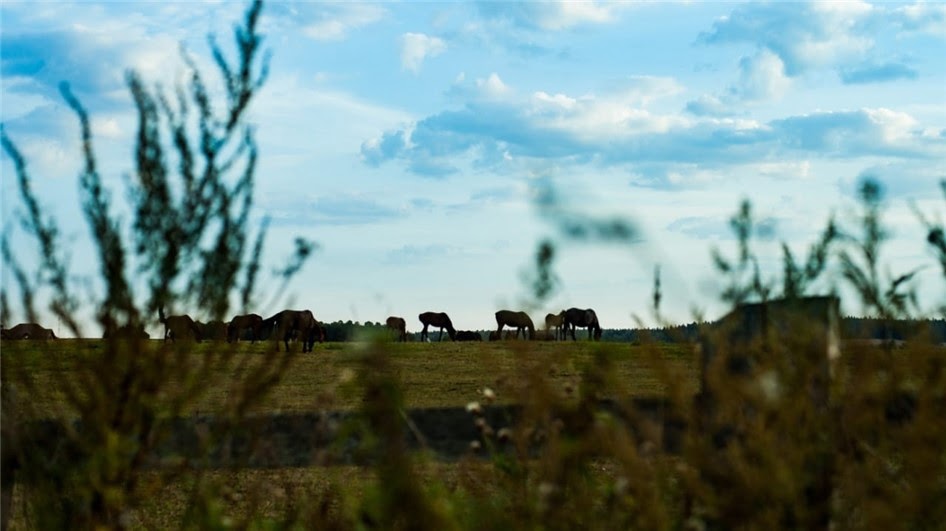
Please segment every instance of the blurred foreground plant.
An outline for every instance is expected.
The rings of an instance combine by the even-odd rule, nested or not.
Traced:
[[[288,367],[293,357],[288,353],[241,371],[237,381],[222,380],[220,368],[238,363],[234,348],[219,346],[196,358],[191,343],[152,344],[122,330],[138,330],[155,321],[156,311],[167,308],[170,314],[187,309],[212,320],[223,319],[231,309],[231,296],[238,295],[244,309],[251,303],[262,250],[264,231],[249,245],[249,222],[257,157],[253,128],[245,120],[251,100],[266,79],[268,60],[260,54],[261,37],[257,30],[262,6],[258,0],[247,9],[243,23],[234,29],[237,58],[231,62],[211,38],[210,46],[222,83],[222,93],[210,88],[190,57],[182,51],[189,78],[169,96],[160,86],[152,89],[132,70],[126,77],[138,117],[134,172],[128,184],[133,216],[129,228],[114,211],[111,193],[104,186],[96,158],[88,113],[66,83],[60,85],[62,96],[79,118],[84,166],[79,175],[81,210],[89,225],[99,267],[100,296],[80,297],[69,275],[69,251],[55,220],[44,212],[32,189],[27,165],[12,139],[2,130],[2,147],[14,164],[23,206],[22,227],[39,250],[39,268],[33,275],[27,274],[10,242],[9,226],[3,235],[3,261],[13,271],[26,321],[37,321],[36,296],[49,291],[49,311],[65,325],[73,337],[85,337],[79,306],[93,306],[98,323],[108,336],[101,349],[81,357],[79,370],[63,372],[56,383],[66,399],[48,434],[21,429],[33,415],[29,411],[35,384],[26,365],[3,364],[4,483],[14,476],[22,487],[30,526],[41,528],[119,528],[129,526],[135,510],[149,495],[141,486],[148,456],[170,433],[169,422],[215,385],[229,389],[229,409],[223,414],[234,419],[246,414]],[[161,469],[166,481],[189,469],[190,462]],[[64,435],[59,451],[39,452],[36,448],[50,448],[49,433]],[[9,285],[2,288],[3,318],[11,316]],[[206,507],[214,502],[197,495],[190,503]],[[224,433],[210,433],[203,442],[209,447]],[[188,513],[213,516],[214,511],[196,510]]]

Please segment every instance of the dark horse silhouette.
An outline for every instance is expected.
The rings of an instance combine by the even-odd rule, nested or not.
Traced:
[[[20,340],[27,339],[38,340],[57,339],[52,329],[47,329],[36,323],[20,323],[9,329],[4,330],[4,339]]]
[[[127,324],[119,326],[114,326],[106,327],[103,333],[103,339],[149,339],[150,335],[145,329],[144,325],[140,323],[136,326],[128,322]]]
[[[456,341],[482,341],[482,337],[479,332],[473,331],[463,330],[465,331],[458,331],[456,335]]]
[[[200,340],[201,336],[199,327],[195,321],[188,315],[179,315],[165,316],[162,306],[158,308],[160,322],[165,325],[165,328],[163,337],[164,341],[182,339],[187,339]]]
[[[244,336],[248,331],[250,333],[251,343],[261,339],[260,335],[262,331],[263,318],[257,314],[247,314],[233,317],[227,327],[227,342],[240,341]]]
[[[214,320],[206,323],[199,321],[196,322],[199,334],[198,337],[200,341],[222,341],[227,340],[228,332],[228,324],[218,320]]]
[[[428,340],[428,327],[432,326],[440,328],[440,334],[437,341],[442,341],[443,330],[446,329],[451,340],[456,340],[456,330],[453,326],[449,317],[446,313],[440,312],[424,312],[419,315],[419,319],[423,325],[421,336],[421,341]]]
[[[389,316],[386,321],[386,326],[397,334],[397,340],[400,342],[405,342],[407,337],[406,332],[406,321],[401,317],[393,316]]]
[[[554,339],[557,340],[566,340],[564,324],[564,319],[565,311],[563,310],[557,314],[548,313],[545,318],[545,325],[546,331],[555,330]]]
[[[518,312],[506,310],[500,310],[495,313],[496,322],[498,326],[497,330],[497,334],[501,336],[503,327],[507,326],[516,328],[516,338],[518,338],[521,332],[524,336],[527,329],[528,333],[527,339],[535,339],[535,328],[532,319],[524,312]]]
[[[566,334],[570,328],[572,340],[576,340],[575,331],[576,327],[588,327],[589,339],[599,340],[602,332],[597,316],[593,309],[588,309],[570,308],[564,312],[564,326]]]
[[[302,343],[302,352],[311,352],[316,341],[324,342],[324,331],[310,310],[284,310],[262,321],[261,329],[266,337],[275,339],[277,353],[280,339],[284,340],[286,351],[288,352],[290,339],[299,339]]]

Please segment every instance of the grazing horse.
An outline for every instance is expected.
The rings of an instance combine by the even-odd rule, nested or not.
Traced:
[[[482,337],[479,332],[471,331],[458,331],[456,334],[456,341],[482,341]]]
[[[564,319],[565,311],[563,310],[557,314],[548,313],[545,318],[545,325],[546,331],[554,329],[555,331],[554,340],[566,340],[566,332],[564,326]]]
[[[139,324],[136,326],[130,323],[117,327],[113,326],[107,327],[103,333],[103,339],[150,339],[150,335],[145,329],[144,324]]]
[[[280,339],[284,341],[287,353],[289,349],[289,340],[294,339],[302,340],[302,352],[311,352],[316,340],[324,343],[324,331],[310,310],[284,310],[262,321],[261,329],[270,337],[275,338],[277,353]]]
[[[201,336],[198,324],[189,315],[179,315],[165,316],[162,306],[158,308],[160,322],[165,325],[164,335],[163,338],[165,342],[169,340],[174,341],[178,339],[193,339],[199,341]]]
[[[38,340],[57,339],[52,329],[45,328],[38,324],[34,323],[20,323],[9,329],[5,330],[5,339],[19,340],[28,339]]]
[[[572,340],[575,340],[575,329],[578,327],[588,327],[589,339],[599,340],[602,332],[597,316],[593,309],[588,309],[570,308],[564,312],[564,327],[567,333],[570,327]]]
[[[257,314],[247,314],[233,317],[227,327],[227,342],[240,341],[246,332],[250,331],[251,343],[261,339],[261,331],[263,323],[263,318]]]
[[[527,329],[528,333],[527,339],[535,339],[535,328],[532,319],[524,312],[518,312],[506,310],[500,310],[495,313],[496,322],[498,326],[497,330],[497,334],[501,335],[503,327],[507,326],[516,328],[516,338],[518,338],[521,332],[524,336]]]
[[[406,321],[401,317],[391,316],[386,319],[386,326],[397,334],[397,340],[400,342],[405,342],[407,337],[406,330]]]
[[[222,321],[216,320],[205,323],[198,321],[196,322],[198,330],[198,340],[221,341],[226,340],[228,335],[228,325]]]
[[[421,336],[421,341],[428,340],[428,327],[432,326],[440,328],[440,334],[437,341],[442,341],[443,330],[446,329],[451,340],[456,340],[456,330],[453,326],[449,317],[446,313],[440,312],[424,312],[419,315],[419,319],[423,325]]]

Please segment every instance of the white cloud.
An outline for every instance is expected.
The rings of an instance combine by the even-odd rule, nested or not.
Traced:
[[[344,4],[327,4],[327,10],[319,16],[319,20],[308,24],[303,27],[303,33],[312,39],[325,41],[340,40],[345,39],[350,31],[379,21],[385,15],[385,10],[377,5],[361,3],[348,3]]]
[[[119,139],[123,137],[124,133],[122,128],[117,118],[112,117],[107,118],[93,118],[91,126],[93,134],[97,137],[102,137],[106,138]]]
[[[700,37],[706,43],[748,42],[758,45],[779,56],[783,63],[786,74],[793,77],[813,68],[833,67],[862,59],[874,44],[871,34],[865,29],[874,8],[863,2],[815,2],[803,5],[791,3],[751,4],[738,7],[730,15],[717,21],[710,32]]]
[[[703,94],[696,100],[688,102],[686,106],[687,111],[697,116],[723,116],[733,114],[730,106],[717,96],[709,94]]]
[[[576,99],[560,93],[554,95],[550,95],[543,91],[538,91],[533,94],[534,110],[541,113],[543,109],[558,110],[570,110],[574,109],[577,103]]]
[[[587,1],[555,0],[554,1],[512,2],[497,2],[487,1],[478,3],[480,13],[491,26],[498,27],[509,25],[520,28],[556,31],[566,30],[584,24],[601,24],[615,21],[617,11],[627,7],[628,3]]]
[[[740,75],[738,83],[732,90],[739,99],[745,101],[763,101],[781,98],[792,82],[785,74],[784,64],[778,56],[767,50],[761,50],[755,56],[743,58],[740,62]]]
[[[946,4],[940,3],[933,3],[919,2],[914,4],[897,8],[893,12],[894,19],[898,21],[905,31],[914,31],[928,33],[946,39]]]
[[[402,44],[401,59],[402,68],[417,73],[426,57],[434,57],[446,51],[447,47],[446,43],[443,39],[419,33],[405,33],[401,39]]]
[[[499,98],[509,93],[510,91],[509,87],[504,83],[498,75],[494,71],[487,79],[477,79],[476,84],[477,86],[484,95],[491,98]]]
[[[538,18],[539,25],[544,29],[555,30],[566,29],[584,23],[604,23],[611,22],[614,18],[614,12],[620,7],[620,3],[610,3],[567,1],[545,3],[545,9]]]

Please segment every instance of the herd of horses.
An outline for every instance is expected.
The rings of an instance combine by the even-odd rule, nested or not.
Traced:
[[[545,318],[544,339],[565,340],[570,332],[572,340],[576,339],[575,329],[580,328],[588,328],[588,339],[599,340],[602,332],[596,313],[593,309],[570,308],[557,314],[549,313]],[[515,338],[522,338],[531,340],[539,339],[534,323],[528,314],[521,311],[501,310],[494,313],[498,329],[489,333],[488,339],[492,341],[504,339],[503,331],[507,326],[510,330],[515,329]],[[423,326],[421,333],[421,341],[429,341],[429,328],[439,328],[438,341],[442,341],[445,329],[450,339],[456,341],[482,341],[483,337],[478,332],[465,330],[457,331],[447,314],[442,312],[423,312],[418,317]],[[401,341],[407,340],[405,319],[393,316],[387,319],[386,325],[397,333],[397,338]]]
[[[315,342],[325,342],[325,330],[310,310],[283,310],[268,318],[255,314],[236,315],[229,322],[215,321],[203,323],[187,315],[165,315],[163,308],[158,308],[159,322],[164,325],[163,341],[225,341],[229,342],[274,340],[278,352],[280,340],[288,352],[290,341],[301,342],[303,352],[312,352]],[[572,340],[576,339],[575,329],[587,328],[589,339],[599,340],[602,332],[595,310],[571,308],[556,314],[549,313],[545,318],[544,339],[566,340],[570,332]],[[495,312],[497,329],[489,333],[488,340],[504,339],[503,330],[508,327],[507,339],[515,329],[515,338],[539,339],[534,323],[526,312],[505,310]],[[421,341],[429,341],[430,328],[439,329],[438,341],[443,341],[444,330],[453,341],[483,341],[479,332],[464,330],[458,331],[447,314],[442,312],[424,312],[418,316],[422,326]],[[53,331],[35,323],[23,323],[1,331],[3,340],[18,340],[29,339],[40,340],[57,339]],[[143,324],[118,326],[106,322],[103,338],[144,339],[150,338]],[[408,341],[407,324],[403,317],[392,316],[387,318],[386,325],[394,334],[398,341]]]
[[[324,342],[325,338],[324,329],[310,310],[283,310],[268,318],[255,314],[235,315],[229,322],[215,321],[204,323],[193,320],[189,315],[164,315],[163,308],[159,308],[159,320],[165,326],[163,339],[167,341],[186,340],[203,340],[236,342],[242,340],[248,340],[252,342],[266,340],[274,340],[278,352],[280,340],[284,342],[287,352],[291,341],[300,341],[303,352],[311,352],[316,342]]]

